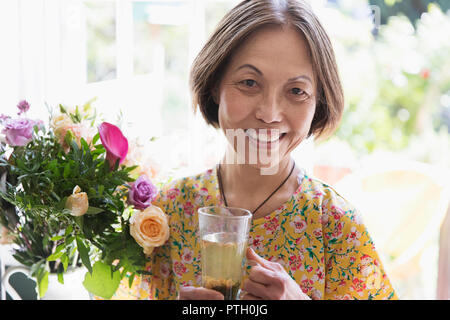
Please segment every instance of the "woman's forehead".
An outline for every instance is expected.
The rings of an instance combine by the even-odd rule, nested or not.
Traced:
[[[246,64],[254,66],[264,73],[264,71],[276,70],[281,71],[287,69],[291,72],[293,77],[299,72],[305,73],[312,78],[313,71],[308,44],[302,33],[292,27],[271,26],[263,28],[253,33],[237,48],[232,57],[229,65],[230,71],[236,71]]]

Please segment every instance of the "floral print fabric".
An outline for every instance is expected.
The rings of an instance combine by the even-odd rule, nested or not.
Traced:
[[[331,187],[306,175],[302,175],[299,187],[289,200],[273,212],[264,217],[253,220],[249,236],[249,245],[263,258],[280,263],[306,294],[313,299],[398,299],[383,268],[373,243],[357,211]],[[180,285],[201,286],[200,244],[198,240],[198,224],[197,209],[202,206],[223,205],[218,185],[216,167],[199,174],[172,181],[162,188],[153,204],[159,206],[170,218],[170,238],[164,245],[155,249],[146,267],[152,275],[137,279],[140,288],[135,294],[138,299],[176,299]],[[243,279],[248,276],[249,266]]]

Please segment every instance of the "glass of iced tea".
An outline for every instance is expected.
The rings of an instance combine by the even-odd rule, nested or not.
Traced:
[[[247,248],[248,236],[251,223],[251,212],[245,209],[232,207],[211,206],[199,208],[199,225],[201,249],[202,279],[202,286],[211,289],[221,292],[224,296],[226,300],[237,300],[239,293],[244,269],[246,248]]]

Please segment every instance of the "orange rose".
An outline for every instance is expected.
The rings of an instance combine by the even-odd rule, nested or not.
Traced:
[[[158,207],[152,205],[141,211],[136,211],[130,219],[130,234],[143,249],[146,255],[150,255],[155,247],[163,245],[169,238],[168,216]]]

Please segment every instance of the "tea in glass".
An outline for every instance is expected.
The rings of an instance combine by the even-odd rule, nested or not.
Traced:
[[[200,240],[201,250],[202,274],[202,286],[206,288],[215,290],[221,292],[224,296],[225,300],[236,300],[239,294],[243,274],[247,244],[251,218],[250,212],[244,209],[227,207],[208,207],[199,209]]]

